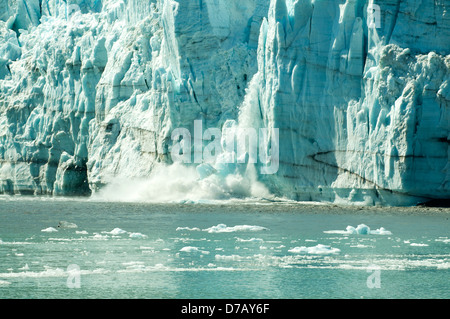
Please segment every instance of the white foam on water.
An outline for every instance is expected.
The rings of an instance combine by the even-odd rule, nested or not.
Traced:
[[[65,269],[57,268],[53,268],[48,266],[44,266],[44,271],[31,271],[25,270],[27,271],[16,272],[0,273],[0,278],[40,278],[63,277],[67,277],[71,274]],[[104,274],[106,274],[110,272],[103,268],[99,268],[92,270],[80,270],[80,275]]]
[[[243,199],[247,198],[256,199],[272,197],[265,186],[257,180],[257,176],[249,170],[242,174],[231,171],[220,174],[213,174],[205,177],[200,174],[196,167],[187,166],[177,163],[170,165],[158,165],[154,167],[151,174],[148,178],[139,180],[135,179],[131,180],[127,177],[112,177],[105,187],[98,192],[93,194],[91,200],[96,201],[131,202],[185,203],[187,204],[204,203],[212,203],[219,201],[234,199]]]

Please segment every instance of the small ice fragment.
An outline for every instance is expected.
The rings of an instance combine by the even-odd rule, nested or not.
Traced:
[[[29,270],[29,268],[28,264],[25,264],[25,266],[18,269],[21,270]]]
[[[420,243],[410,243],[410,246],[422,247],[426,247],[430,246],[428,244]]]
[[[196,168],[196,170],[201,180],[206,178],[217,172],[214,167],[207,163],[205,163],[198,165]]]
[[[207,231],[209,233],[222,233],[229,232],[248,231],[258,231],[267,230],[267,228],[261,226],[245,225],[237,225],[233,227],[228,227],[227,225],[223,224],[218,224],[217,226],[213,226],[209,228],[203,230],[203,231]]]
[[[48,227],[48,228],[41,230],[41,232],[45,232],[49,233],[53,232],[57,232],[58,230],[52,227]]]
[[[198,247],[186,246],[188,247],[182,247],[184,248],[180,249],[180,252],[186,252],[188,253],[197,252],[199,251]]]
[[[209,252],[207,251],[203,251],[201,250],[197,247],[189,246],[187,246],[180,249],[180,252],[190,253],[194,253],[209,254]]]
[[[260,243],[264,241],[264,240],[260,238],[255,238],[247,239],[237,238],[236,236],[236,241],[239,242],[253,242]]]
[[[148,237],[148,236],[141,233],[130,233],[129,237],[135,239],[143,239]]]
[[[320,244],[316,245],[318,246],[308,247],[303,246],[301,247],[296,247],[289,250],[288,251],[292,253],[301,254],[314,254],[321,255],[336,254],[340,252],[340,249],[329,247],[331,246]]]
[[[179,227],[175,230],[178,231],[200,231],[200,229],[196,227],[191,228],[189,227]]]
[[[97,240],[105,240],[109,237],[107,235],[95,234],[92,238],[92,239]]]
[[[109,234],[114,235],[119,235],[127,233],[125,230],[118,228],[113,229],[110,233],[109,231]]]
[[[352,226],[347,226],[346,230],[345,231],[341,230],[336,230],[324,231],[324,233],[332,234],[355,235],[357,234],[362,235],[392,235],[392,232],[389,231],[382,227],[376,230],[371,230],[370,227],[364,224],[359,224],[356,228]]]
[[[370,234],[383,235],[392,235],[392,232],[385,229],[385,228],[382,227],[376,230],[371,231]]]
[[[60,221],[57,227],[59,228],[68,229],[74,229],[79,227],[76,224],[65,221]]]

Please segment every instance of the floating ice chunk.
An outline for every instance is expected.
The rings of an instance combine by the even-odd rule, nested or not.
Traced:
[[[371,230],[370,227],[364,224],[359,224],[356,228],[352,226],[347,226],[346,230],[336,230],[324,231],[324,233],[333,234],[339,234],[348,235],[352,234],[367,235],[392,235],[392,232],[389,231],[382,227],[376,230]]]
[[[11,283],[7,281],[0,280],[0,287],[6,287],[10,285],[11,285]]]
[[[68,229],[74,229],[79,227],[76,224],[65,221],[60,221],[57,227],[59,228]]]
[[[201,231],[201,229],[196,227],[191,228],[189,227],[179,227],[175,230],[178,231]]]
[[[422,247],[426,247],[430,246],[428,244],[420,243],[410,243],[410,246]]]
[[[340,249],[336,248],[333,248],[327,245],[319,244],[317,246],[309,247],[301,246],[303,247],[296,247],[289,250],[288,251],[292,253],[301,254],[306,254],[325,255],[336,254],[340,253]]]
[[[85,235],[89,234],[88,233],[87,231],[76,231],[76,234]]]
[[[137,239],[144,239],[148,237],[148,236],[141,233],[130,233],[129,236],[130,238]]]
[[[197,247],[189,246],[187,246],[180,249],[180,252],[189,253],[196,253],[205,254],[209,254],[209,252],[207,251],[203,251]]]
[[[52,227],[48,227],[48,228],[41,230],[41,232],[45,232],[49,233],[53,232],[57,232],[58,230]]]
[[[351,226],[347,226],[346,231],[347,229],[347,233],[352,234],[357,234],[366,235],[370,234],[370,229],[367,225],[363,224],[360,224],[355,228]]]
[[[239,242],[257,242],[259,243],[264,241],[263,239],[259,238],[244,239],[238,238],[236,236],[236,241]]]
[[[203,231],[207,231],[209,233],[218,233],[248,231],[258,231],[267,230],[267,228],[261,226],[243,225],[237,225],[233,227],[229,227],[224,224],[218,224],[217,226],[213,226],[209,228],[203,230]]]
[[[197,247],[189,246],[185,246],[187,247],[182,247],[184,248],[180,249],[180,252],[185,252],[189,253],[198,252],[199,250],[199,248]]]
[[[205,163],[198,165],[196,168],[196,170],[198,174],[200,179],[204,179],[210,176],[215,173],[216,173],[216,170],[211,165],[207,163]]]
[[[125,234],[128,232],[124,230],[119,228],[116,228],[114,229],[110,232],[107,234],[116,235],[120,235]]]
[[[392,235],[392,232],[389,231],[382,227],[376,230],[371,231],[370,234],[381,235]]]

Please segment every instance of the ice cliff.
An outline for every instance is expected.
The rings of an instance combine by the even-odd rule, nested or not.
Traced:
[[[372,204],[409,205],[433,199],[450,198],[450,2],[446,0],[270,0],[178,0],[0,0],[0,192],[10,194],[82,195],[97,191],[115,180],[145,179],[161,167],[171,167],[172,131],[182,126],[194,132],[194,121],[201,119],[204,129],[230,126],[279,128],[279,168],[275,174],[258,174],[251,170],[251,180],[262,184],[272,194],[290,199]],[[217,176],[250,174],[237,165],[225,167],[211,163],[211,172],[201,178],[219,180]]]

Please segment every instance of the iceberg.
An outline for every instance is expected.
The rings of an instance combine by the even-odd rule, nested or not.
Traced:
[[[412,205],[450,197],[450,21],[447,1],[383,0],[213,0],[195,1],[153,0],[76,0],[70,1],[28,0],[16,1],[0,0],[0,193],[15,194],[68,196],[90,196],[118,183],[131,200],[154,200],[173,201],[173,197],[193,197],[194,201],[248,197],[266,199],[275,197],[293,200],[369,205]],[[176,179],[151,179],[155,172],[167,170],[174,164],[174,155],[193,155]],[[222,142],[228,132],[247,129],[260,133],[255,157],[251,136],[237,135],[238,143],[230,148]],[[172,139],[173,131],[181,129],[195,137],[195,122],[201,122],[203,139]],[[181,188],[173,185],[186,176]]]
[[[379,227],[381,228],[375,230],[371,230],[370,227],[364,224],[361,224],[356,227],[351,226],[347,226],[346,230],[336,230],[324,231],[324,233],[334,234],[355,235],[355,234],[360,235],[392,235],[391,231],[387,230],[383,227]]]
[[[213,226],[202,230],[211,233],[221,233],[242,232],[252,232],[268,230],[267,228],[261,226],[251,225],[238,225],[231,227],[228,226],[224,224],[218,224],[217,226]]]

